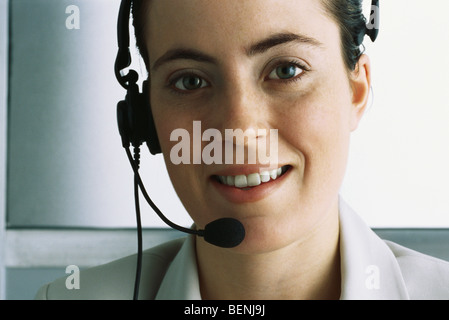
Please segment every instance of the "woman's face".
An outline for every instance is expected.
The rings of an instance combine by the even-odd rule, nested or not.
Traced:
[[[236,249],[245,252],[263,252],[273,250],[304,239],[337,212],[338,194],[346,168],[350,134],[356,127],[365,107],[369,78],[363,70],[358,76],[350,74],[343,62],[338,26],[325,12],[319,0],[266,0],[250,1],[170,0],[166,1],[152,1],[149,7],[146,37],[150,61],[151,103],[157,130],[169,175],[180,199],[199,228],[218,218],[231,217],[241,220],[246,230],[246,240]],[[258,164],[198,164],[174,164],[169,153],[179,141],[169,141],[172,131],[185,128],[194,138],[193,121],[200,121],[202,132],[211,128],[219,130],[224,138],[226,129],[266,129],[266,133],[252,138],[258,141],[269,141],[271,129],[277,129],[278,163],[272,163],[269,167]],[[251,188],[238,188],[221,183],[219,176],[232,180],[229,176],[256,174],[283,167],[281,176]],[[194,150],[192,141],[190,151],[192,157]],[[210,141],[202,141],[203,149]]]

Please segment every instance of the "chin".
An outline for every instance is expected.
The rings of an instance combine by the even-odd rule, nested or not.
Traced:
[[[252,218],[248,219],[242,219],[241,221],[245,227],[245,238],[240,245],[232,249],[236,252],[243,254],[248,254],[253,255],[270,253],[281,249],[290,245],[298,239],[296,237],[290,236],[290,232],[286,232],[286,228],[276,223],[265,221],[259,221],[263,218]],[[271,221],[274,219],[267,219]],[[297,235],[299,233],[293,233]],[[267,220],[266,218],[262,220]]]

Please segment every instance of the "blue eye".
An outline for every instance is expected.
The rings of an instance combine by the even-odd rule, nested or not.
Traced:
[[[182,91],[191,91],[203,88],[207,86],[208,86],[208,84],[205,80],[200,77],[193,75],[187,75],[181,77],[174,82],[174,86],[178,89]]]
[[[284,64],[277,67],[269,74],[268,78],[274,80],[286,80],[294,78],[303,73],[304,71],[303,69],[293,64],[289,63],[288,64]]]

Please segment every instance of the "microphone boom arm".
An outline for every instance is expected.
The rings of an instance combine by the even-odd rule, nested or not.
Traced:
[[[129,148],[125,148],[127,156],[134,172],[135,177],[143,195],[147,202],[160,218],[165,223],[172,228],[185,233],[192,234],[204,237],[204,230],[195,230],[183,227],[176,224],[171,221],[167,218],[165,216],[151,199],[146,190],[142,180],[139,173],[138,169],[130,151]]]

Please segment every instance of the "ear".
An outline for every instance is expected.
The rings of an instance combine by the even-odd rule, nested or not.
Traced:
[[[352,106],[350,124],[351,132],[356,130],[365,111],[368,103],[371,85],[371,66],[370,61],[368,56],[364,54],[360,58],[356,66],[355,70],[351,72],[351,79],[350,79],[352,90]]]

